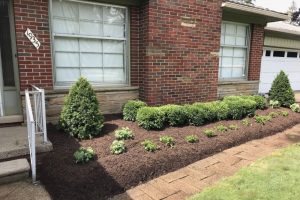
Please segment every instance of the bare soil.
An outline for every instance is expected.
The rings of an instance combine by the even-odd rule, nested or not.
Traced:
[[[262,111],[257,111],[257,114],[265,115],[273,111],[278,112],[284,110],[290,112],[288,117],[279,116],[265,125],[257,124],[253,118],[250,119],[252,125],[248,127],[242,125],[241,120],[222,121],[199,127],[190,126],[180,127],[169,127],[161,131],[147,131],[139,127],[136,122],[129,122],[122,120],[121,115],[116,115],[106,116],[106,120],[102,136],[91,140],[79,141],[58,130],[52,125],[49,126],[49,137],[54,147],[54,151],[41,158],[40,162],[42,166],[38,166],[40,179],[54,200],[94,200],[106,199],[111,196],[121,193],[130,188],[159,176],[178,169],[234,146],[244,143],[251,140],[261,138],[275,134],[300,123],[300,114],[294,113],[287,109],[270,109]],[[123,127],[128,127],[135,133],[135,139],[125,141],[127,152],[120,155],[112,155],[110,151],[110,146],[114,139],[114,131]],[[97,156],[95,160],[83,165],[79,165],[74,162],[73,154],[80,146],[87,147],[92,147],[95,151]],[[239,126],[238,130],[230,130],[224,133],[218,132],[216,137],[210,138],[206,137],[202,132],[206,129],[212,129],[221,124],[228,126],[233,124]],[[156,142],[160,146],[160,150],[153,153],[146,152],[141,145],[141,142],[146,139],[150,139]],[[168,135],[174,137],[176,143],[174,148],[170,148],[159,142],[159,137],[163,135]],[[191,144],[185,141],[185,137],[189,135],[197,135],[199,138],[199,143]]]

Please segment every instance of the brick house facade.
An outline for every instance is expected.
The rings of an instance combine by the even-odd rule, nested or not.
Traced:
[[[130,99],[135,99],[139,98],[151,105],[157,105],[175,103],[179,104],[215,100],[229,94],[252,93],[257,93],[264,36],[264,27],[267,22],[283,20],[286,16],[282,14],[248,5],[219,0],[150,0],[140,1],[130,0],[124,1],[112,0],[79,1],[67,0],[60,1],[52,0],[0,0],[0,3],[6,4],[11,15],[10,24],[15,36],[16,56],[16,87],[18,92],[23,100],[23,91],[31,85],[35,85],[46,89],[46,95],[47,117],[50,122],[56,122],[62,106],[64,97],[67,93],[73,80],[77,75],[77,71],[81,74],[87,73],[95,83],[94,85],[101,105],[101,110],[107,114],[120,112],[123,104]],[[41,43],[41,47],[37,50],[26,37],[24,33],[28,27]],[[85,32],[90,31],[86,26],[93,22],[94,29],[99,26],[103,34],[107,31],[108,36],[99,34],[92,37]],[[84,66],[84,62],[90,64],[96,54],[101,58],[101,73],[95,72],[97,66]],[[90,48],[88,53],[83,50],[89,39],[94,43],[99,43],[102,49],[97,52]],[[64,10],[57,4],[68,3],[70,9],[75,6],[83,11],[73,18],[75,10]],[[89,5],[98,18],[90,21],[90,15],[84,11]],[[240,69],[233,64],[226,65],[228,59],[232,62],[242,62]],[[74,34],[67,31],[74,30],[79,26],[79,32]],[[244,40],[245,44],[240,47],[236,43]],[[100,77],[104,80],[98,83],[95,77]],[[226,43],[227,39],[235,42],[231,44]],[[106,19],[106,14],[115,17]],[[63,76],[67,77],[68,81],[64,82]],[[63,27],[60,23],[65,23],[67,28]],[[118,35],[117,30],[125,32]],[[79,63],[77,68],[76,61],[78,56]],[[234,54],[228,57],[228,51]],[[234,58],[240,52],[242,56]],[[70,62],[70,66],[66,66],[66,61]],[[78,20],[78,25],[71,24]],[[79,44],[75,44],[72,40],[76,40]],[[230,33],[234,29],[236,33]],[[221,39],[224,35],[225,41]],[[87,60],[84,56],[89,56]]]

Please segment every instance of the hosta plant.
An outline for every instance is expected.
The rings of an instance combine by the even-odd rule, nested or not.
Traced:
[[[117,140],[124,140],[133,139],[134,137],[133,133],[128,127],[124,127],[126,128],[122,128],[121,130],[116,130],[115,132],[115,136]]]
[[[146,151],[151,152],[156,152],[154,151],[158,150],[158,146],[151,140],[146,140],[141,143],[141,144],[144,148]]]
[[[243,125],[246,126],[251,126],[252,125],[249,119],[243,119],[242,122]]]
[[[126,150],[125,144],[124,141],[120,141],[116,140],[111,144],[110,149],[112,154],[116,154],[116,155],[124,153]]]
[[[88,162],[94,158],[95,154],[92,148],[90,147],[86,148],[82,147],[80,147],[80,149],[75,152],[74,155],[73,154],[76,163],[86,163]]]
[[[280,106],[280,102],[276,100],[270,100],[269,105],[271,108],[279,108]]]
[[[161,138],[160,136],[160,141],[166,145],[170,147],[174,147],[175,145],[175,141],[173,137],[169,136],[162,136]]]
[[[293,112],[295,112],[300,113],[300,105],[295,103],[296,104],[292,104],[290,107]]]
[[[227,127],[223,125],[219,125],[215,128],[219,131],[222,132],[224,132],[228,131],[228,127]]]
[[[230,130],[238,130],[238,126],[235,124],[233,124],[228,127]]]
[[[260,124],[265,125],[269,120],[270,122],[272,118],[270,116],[266,116],[258,115],[254,117],[255,121],[256,122]]]
[[[199,142],[199,140],[198,136],[194,135],[188,135],[190,136],[186,136],[185,140],[190,143],[195,143]]]
[[[279,111],[279,115],[283,116],[284,117],[288,117],[289,116],[289,112],[285,111],[281,111],[280,113]]]
[[[204,135],[205,135],[210,138],[216,136],[215,133],[215,131],[211,129],[206,129],[208,130],[204,130]]]

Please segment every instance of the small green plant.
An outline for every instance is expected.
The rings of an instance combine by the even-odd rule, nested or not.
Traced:
[[[295,112],[300,113],[300,105],[295,103],[296,104],[292,104],[290,107],[293,112]]]
[[[272,118],[276,118],[280,115],[279,114],[275,112],[271,112],[270,114],[269,112],[269,116]]]
[[[243,119],[242,122],[243,125],[246,126],[251,126],[252,125],[249,119]]]
[[[74,154],[75,162],[78,163],[86,163],[93,159],[95,155],[95,154],[92,148],[90,147],[87,148],[81,147],[80,146],[79,150],[77,150]]]
[[[149,152],[155,152],[158,148],[158,147],[153,141],[149,140],[146,140],[142,142],[141,145],[144,146],[144,149]]]
[[[185,140],[190,143],[195,143],[199,142],[199,140],[198,136],[194,135],[188,135],[190,136],[186,136]]]
[[[117,140],[124,140],[133,139],[134,137],[133,132],[127,127],[125,128],[120,129],[122,130],[116,130],[115,132],[115,136]]]
[[[233,124],[229,126],[229,129],[232,130],[238,130],[238,125],[234,124]]]
[[[116,155],[124,153],[126,150],[125,144],[124,141],[120,141],[117,140],[113,141],[113,142],[110,147],[111,153],[116,154]]]
[[[175,145],[175,141],[173,137],[169,136],[162,136],[161,138],[160,136],[160,141],[166,145],[170,147],[174,147]]]
[[[265,125],[269,120],[270,122],[272,118],[270,116],[266,116],[258,115],[254,117],[256,122],[260,124]]]
[[[284,117],[288,117],[289,116],[289,112],[285,111],[281,111],[280,113],[279,111],[279,115],[283,116]]]
[[[219,131],[222,132],[224,132],[228,131],[228,127],[227,127],[223,125],[219,125],[215,128]]]
[[[204,131],[204,135],[205,135],[210,138],[215,136],[215,131],[211,129],[208,129]]]
[[[281,106],[288,107],[293,104],[295,103],[295,96],[290,84],[290,82],[288,77],[282,70],[277,76],[273,82],[272,85],[271,89],[269,92],[269,96],[270,100],[279,101],[279,103]]]
[[[123,119],[127,121],[136,121],[136,118],[138,110],[143,107],[147,106],[147,104],[146,103],[139,100],[132,100],[128,101],[124,106],[123,109]]]
[[[279,108],[280,106],[280,102],[276,100],[270,100],[269,105],[271,108]]]

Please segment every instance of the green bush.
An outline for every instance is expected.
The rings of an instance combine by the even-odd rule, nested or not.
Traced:
[[[185,108],[187,112],[189,121],[190,124],[196,126],[200,126],[204,124],[206,122],[205,119],[207,119],[207,112],[203,107],[196,105],[186,105]]]
[[[199,140],[198,136],[194,135],[188,135],[190,136],[186,136],[185,140],[190,143],[195,143],[199,142]]]
[[[238,126],[235,124],[233,124],[228,127],[230,130],[238,130]]]
[[[80,78],[76,83],[71,89],[68,95],[65,100],[64,106],[60,115],[59,124],[61,129],[72,136],[80,139],[84,139],[91,138],[100,134],[104,121],[104,116],[100,113],[98,101],[95,93],[88,81],[84,78]]]
[[[149,152],[155,152],[158,148],[158,147],[153,141],[149,140],[146,140],[141,143],[144,147],[145,150]]]
[[[74,154],[74,158],[76,163],[86,163],[88,162],[94,158],[95,154],[92,148],[90,147],[87,148],[81,147],[80,146],[79,150],[77,150]]]
[[[166,145],[170,147],[174,147],[175,145],[175,141],[173,137],[169,136],[162,136],[161,138],[160,136],[160,141]]]
[[[204,135],[205,135],[210,138],[216,136],[215,133],[215,131],[211,129],[208,129],[204,131]]]
[[[156,107],[144,107],[140,109],[139,110],[137,114],[137,121],[139,125],[140,126],[147,130],[159,130],[164,128],[164,126],[165,118],[164,113],[160,108]]]
[[[296,104],[292,104],[290,107],[293,112],[295,112],[300,113],[300,105],[295,103]]]
[[[127,121],[136,121],[136,118],[138,110],[143,107],[147,106],[147,104],[146,103],[139,100],[132,100],[128,101],[124,106],[123,109],[123,119]]]
[[[268,122],[271,121],[272,118],[269,116],[265,116],[259,115],[254,117],[255,121],[256,122],[260,124],[264,125]]]
[[[165,117],[165,121],[171,126],[179,126],[186,125],[188,122],[188,118],[186,110],[183,106],[175,105],[167,105],[160,107],[160,108],[163,113],[164,113]]]
[[[289,106],[295,103],[295,96],[290,84],[290,82],[288,77],[282,70],[277,76],[273,82],[272,85],[269,95],[270,100],[279,101],[280,105],[286,107],[291,107]]]
[[[111,153],[116,154],[116,155],[124,153],[126,150],[125,144],[124,141],[122,141],[114,140],[110,147]]]
[[[222,132],[224,132],[228,131],[228,127],[227,127],[223,125],[219,125],[215,128],[219,131]]]
[[[205,110],[206,114],[205,119],[206,122],[213,122],[215,121],[227,119],[229,110],[228,106],[226,103],[218,101],[213,101],[215,102],[199,103],[192,104],[194,105]]]
[[[269,105],[270,107],[274,109],[275,108],[279,108],[280,106],[280,102],[276,100],[270,100]]]
[[[241,96],[241,98],[246,99],[252,100],[256,102],[256,108],[259,109],[263,110],[263,109],[267,108],[267,100],[262,96],[258,95],[255,95],[251,96]]]
[[[122,140],[133,139],[134,137],[133,132],[127,127],[125,128],[120,129],[122,130],[116,130],[115,132],[115,136],[117,140]]]
[[[230,96],[224,98],[224,102],[228,105],[229,109],[229,117],[233,119],[241,119],[246,116],[249,116],[254,115],[257,105],[255,101],[248,99],[244,99],[238,96]]]

